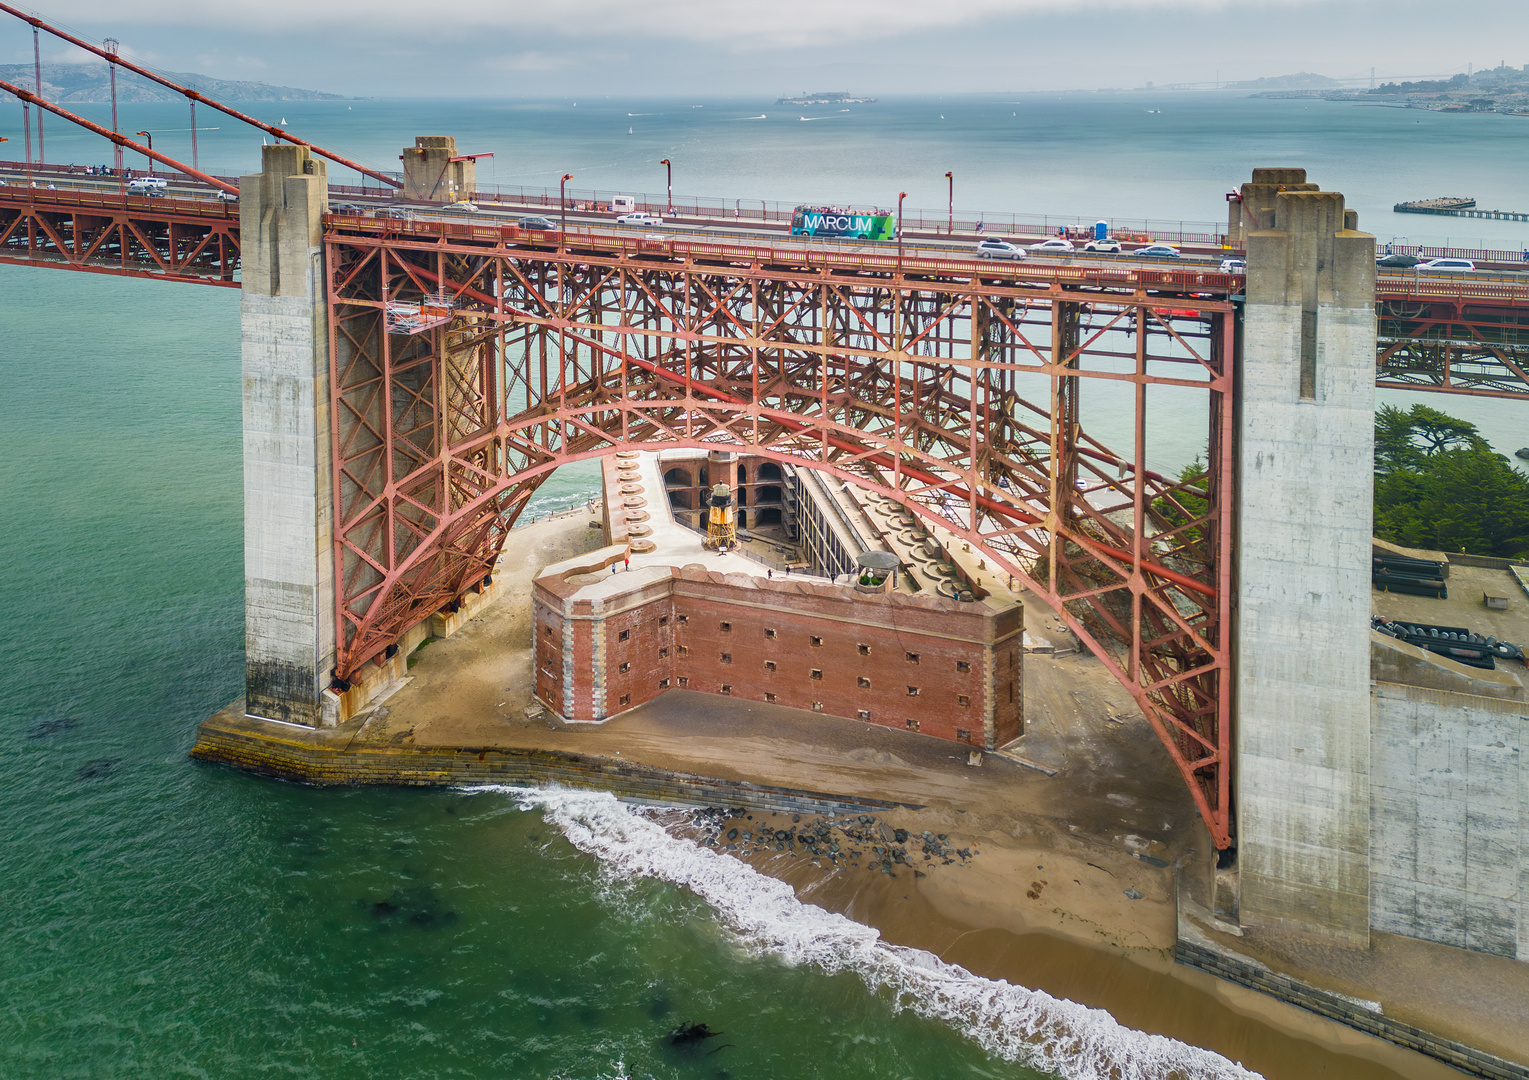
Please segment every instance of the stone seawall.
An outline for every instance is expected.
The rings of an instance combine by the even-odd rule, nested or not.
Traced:
[[[544,750],[459,747],[368,746],[363,748],[295,728],[247,720],[238,707],[231,707],[202,723],[190,756],[274,778],[323,786],[463,786],[498,784],[533,787],[556,786],[607,791],[624,800],[694,807],[724,807],[790,813],[827,814],[856,813],[919,805],[691,775],[617,761],[605,757]]]
[[[1322,991],[1260,965],[1187,941],[1181,936],[1175,945],[1174,958],[1179,963],[1269,995],[1361,1031],[1434,1058],[1472,1075],[1497,1080],[1529,1080],[1529,1068],[1402,1022],[1337,995]]]

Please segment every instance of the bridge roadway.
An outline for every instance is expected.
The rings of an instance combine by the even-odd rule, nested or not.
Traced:
[[[610,213],[569,209],[561,215],[545,206],[481,204],[477,212],[455,211],[426,204],[400,203],[388,195],[365,195],[344,191],[331,197],[332,205],[362,207],[368,214],[406,215],[407,220],[460,224],[491,221],[503,225],[533,216],[566,221],[574,227],[573,235],[618,237],[640,234],[649,239],[659,229],[665,240],[679,240],[689,234],[730,237],[754,244],[765,242],[773,247],[829,245],[841,251],[883,255],[890,243],[790,239],[786,226],[767,223],[735,225],[713,220],[667,221],[659,227],[618,227]],[[164,213],[238,219],[236,205],[216,199],[205,184],[183,179],[172,179],[164,197],[124,195],[119,178],[83,174],[58,175],[56,166],[33,174],[37,201],[91,208],[162,209]],[[1472,273],[1379,271],[1376,292],[1379,299],[1460,298],[1529,307],[1529,268],[1496,268]],[[1198,273],[1218,266],[1225,254],[1219,249],[1185,246],[1180,259],[1133,257],[1129,251],[1116,255],[1046,252],[1031,252],[1026,262],[1100,270],[1127,266],[1145,270],[1193,268]],[[909,232],[903,239],[904,248],[942,259],[971,258],[976,240],[954,240],[927,232]],[[17,192],[2,189],[27,187],[27,172],[15,162],[0,163],[0,196],[14,196]],[[1022,245],[1035,244],[1046,237],[1017,236],[1010,238]],[[71,193],[96,196],[81,200]]]
[[[122,195],[117,178],[59,174],[56,167],[35,187],[28,186],[23,168],[0,164],[0,261],[238,287],[240,258],[238,203],[213,198],[203,183],[176,181],[164,197]],[[1377,277],[1378,350],[1377,386],[1516,399],[1529,396],[1529,272],[1499,270],[1449,274],[1381,270]],[[973,259],[973,241],[912,234],[902,244],[904,270],[974,274],[997,281],[1037,285],[1072,284],[1085,289],[1140,288],[1235,297],[1242,291],[1241,276],[1219,274],[1220,252],[1187,252],[1181,259],[1146,259],[1123,255],[1037,253],[1018,263]],[[783,227],[690,221],[643,228],[616,226],[610,214],[568,211],[568,244],[582,250],[629,250],[650,256],[779,260],[789,258],[882,270],[897,263],[897,244],[792,239]],[[448,236],[537,248],[556,247],[558,233],[526,229],[515,224],[528,210],[491,205],[473,214],[346,192],[332,203],[357,209],[330,218],[350,233],[368,232],[384,236]]]

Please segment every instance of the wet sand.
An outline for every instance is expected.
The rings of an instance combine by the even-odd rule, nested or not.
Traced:
[[[907,851],[889,867],[870,868],[870,844],[852,845],[860,860],[815,858],[798,845],[753,845],[730,852],[792,885],[800,898],[877,928],[889,942],[925,949],[985,977],[999,978],[1107,1010],[1123,1024],[1214,1050],[1267,1076],[1431,1080],[1462,1075],[1441,1063],[1172,961],[1175,934],[1174,865],[1203,868],[1211,853],[1207,835],[1166,753],[1127,695],[1090,656],[1027,656],[1025,756],[1057,769],[1051,776],[998,754],[985,754],[980,768],[968,765],[966,749],[927,736],[751,702],[677,690],[602,725],[561,725],[532,701],[530,582],[542,566],[599,546],[601,534],[579,513],[516,530],[496,574],[503,597],[452,637],[418,652],[410,683],[360,725],[354,741],[420,747],[500,746],[557,749],[678,771],[916,805],[874,814],[877,826],[948,837],[939,846],[969,852],[969,858],[925,858],[920,844],[879,844]],[[803,823],[756,814],[727,826],[789,832]]]
[[[970,859],[927,863],[912,845],[912,865],[894,864],[891,875],[858,859],[859,866],[837,866],[800,850],[776,850],[776,843],[738,845],[730,854],[791,885],[800,899],[875,927],[889,943],[923,949],[983,977],[1004,980],[1106,1010],[1123,1025],[1211,1049],[1268,1077],[1439,1080],[1462,1075],[1447,1065],[1171,961],[1171,940],[1159,948],[1155,912],[1148,906],[1112,919],[1104,891],[1094,890],[1094,903],[1047,904],[1031,885],[1068,866],[1053,853],[950,833],[948,844],[972,851]],[[721,842],[731,829],[768,833],[809,828],[816,820],[808,816],[740,812],[720,820]],[[930,818],[926,811],[895,810],[869,815],[876,827],[901,828],[914,840]],[[675,823],[672,831],[701,840],[700,831],[687,823]],[[1052,861],[1014,865],[1028,856]],[[867,845],[840,845],[866,854]]]

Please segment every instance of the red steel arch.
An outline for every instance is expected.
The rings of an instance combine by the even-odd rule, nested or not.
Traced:
[[[1178,766],[1218,845],[1230,843],[1229,763],[1232,342],[1231,278],[1190,272],[998,267],[966,259],[896,257],[879,249],[678,241],[591,234],[562,238],[498,228],[331,217],[326,241],[333,420],[338,673],[345,677],[488,574],[526,500],[557,466],[631,447],[725,447],[821,469],[890,497],[975,547],[1045,601],[1134,695]],[[1182,482],[1147,468],[1147,391],[1161,386],[1203,397],[1207,471]],[[1082,425],[1083,385],[1113,386],[1135,416],[1133,446],[1119,455],[1088,435]]]

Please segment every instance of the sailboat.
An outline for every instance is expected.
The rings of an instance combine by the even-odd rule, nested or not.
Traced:
[[[283,116],[280,122],[281,126],[286,126],[288,123],[287,119]]]
[[[628,133],[629,135],[633,134],[633,130],[632,126],[629,126]]]

